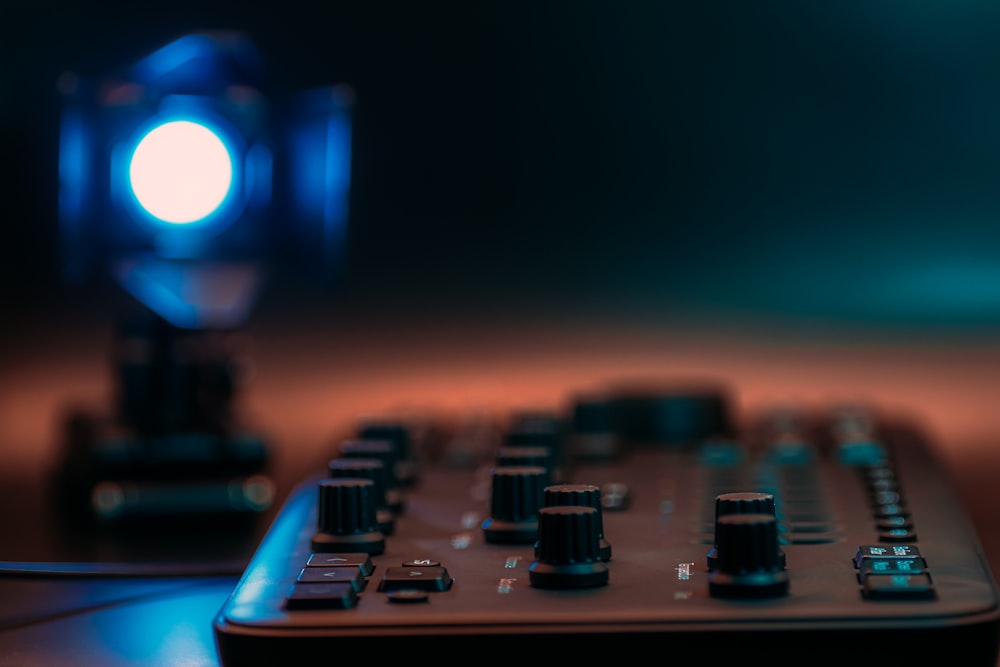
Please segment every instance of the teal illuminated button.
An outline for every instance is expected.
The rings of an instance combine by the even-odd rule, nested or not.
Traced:
[[[920,574],[926,572],[926,567],[922,558],[902,558],[898,559],[871,559],[863,561],[859,569],[859,573],[863,577],[870,575],[907,574]]]
[[[841,443],[837,451],[837,460],[844,465],[857,466],[872,466],[884,463],[887,459],[887,454],[883,444],[872,441],[862,440],[860,441],[849,441]]]
[[[912,574],[902,573],[895,574],[869,574],[862,579],[862,592],[865,598],[873,600],[920,600],[933,599],[936,595],[929,575],[925,573]]]
[[[893,543],[900,542],[913,542],[917,541],[917,533],[911,528],[891,528],[891,529],[880,531],[878,536],[880,541]]]
[[[894,559],[921,558],[920,550],[914,545],[910,544],[875,544],[873,545],[863,545],[858,547],[854,559],[854,564],[859,569],[865,560],[879,560]]]
[[[707,466],[734,466],[742,464],[746,458],[746,451],[744,447],[738,443],[723,441],[704,442],[699,449],[698,454],[699,464]]]
[[[898,529],[913,529],[913,524],[908,515],[893,515],[880,518],[874,526],[881,531],[886,531]]]

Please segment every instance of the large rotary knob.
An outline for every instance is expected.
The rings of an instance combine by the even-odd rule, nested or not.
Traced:
[[[604,533],[602,500],[600,487],[588,484],[561,484],[546,487],[544,491],[543,504],[546,507],[563,505],[591,507],[597,511],[596,524],[599,543],[599,556],[602,561],[610,561],[612,551],[611,546]]]
[[[715,568],[708,573],[709,591],[712,596],[730,598],[756,598],[781,596],[788,593],[789,585],[788,573],[783,566],[779,547],[777,521],[772,514],[731,514],[720,517],[716,523],[716,553]]]
[[[715,532],[719,530],[718,522],[721,517],[738,514],[763,514],[777,517],[776,502],[773,494],[762,492],[733,492],[716,495],[714,510]],[[715,544],[706,557],[709,569],[717,568],[718,536],[716,536]],[[785,565],[785,553],[779,549],[778,554],[781,566]]]
[[[609,569],[600,556],[599,523],[599,513],[594,507],[561,505],[542,508],[538,514],[538,541],[536,547],[536,558],[529,568],[529,582],[533,587],[559,589],[588,588],[606,585],[609,580]]]
[[[543,490],[547,479],[548,471],[541,466],[499,466],[492,470],[490,516],[482,524],[485,540],[491,543],[514,544],[532,544],[537,540],[538,526],[538,512],[543,503]]]
[[[377,502],[375,498],[375,485],[371,480],[356,478],[332,478],[319,481],[317,528],[311,542],[312,550],[322,552],[339,552],[381,554],[385,548],[385,537],[379,528],[377,514]]]

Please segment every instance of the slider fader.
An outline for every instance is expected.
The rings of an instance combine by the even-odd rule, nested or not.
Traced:
[[[774,657],[792,658],[804,646],[833,661],[912,660],[952,648],[966,665],[995,666],[1000,644],[998,589],[970,524],[920,425],[865,405],[780,406],[751,415],[736,415],[728,388],[712,384],[619,385],[571,396],[564,410],[512,413],[487,418],[435,417],[432,424],[393,416],[357,423],[332,447],[328,463],[289,496],[214,623],[220,660],[226,665],[273,664],[356,648],[427,651],[439,656],[458,640],[477,640],[480,650],[535,650],[549,642],[563,659],[593,659],[595,649],[651,648],[666,653],[699,650],[709,659],[735,659],[759,648]]]

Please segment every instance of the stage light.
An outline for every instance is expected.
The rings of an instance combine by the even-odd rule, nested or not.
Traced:
[[[191,514],[260,513],[270,503],[269,445],[235,406],[240,380],[232,336],[245,324],[267,275],[275,269],[301,271],[311,283],[338,275],[346,241],[353,96],[343,85],[320,85],[302,90],[287,90],[243,32],[209,32],[180,36],[119,70],[92,77],[68,72],[57,81],[62,100],[59,158],[59,208],[64,280],[74,286],[98,274],[108,275],[132,298],[116,335],[115,402],[109,414],[71,414],[67,420],[67,451],[59,485],[72,506],[85,507],[103,521],[155,516],[179,509]],[[234,489],[253,490],[255,501],[226,504]]]
[[[130,294],[176,326],[192,329],[236,327],[245,319],[266,274],[278,263],[305,273],[309,281],[337,275],[346,237],[352,95],[344,86],[323,86],[289,91],[257,51],[247,35],[237,32],[208,32],[181,36],[121,69],[95,78],[67,72],[58,82],[63,101],[60,143],[60,237],[65,281],[75,285],[102,271],[112,276]]]

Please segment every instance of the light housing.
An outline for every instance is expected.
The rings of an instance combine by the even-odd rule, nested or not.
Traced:
[[[350,167],[351,92],[343,86],[323,86],[301,91],[284,90],[245,34],[237,32],[204,32],[181,36],[120,71],[95,79],[68,72],[58,80],[62,103],[59,166],[59,211],[64,280],[75,285],[102,271],[110,273],[127,291],[174,325],[189,328],[236,327],[246,318],[268,268],[280,261],[309,272],[310,279],[334,277],[345,248]],[[188,140],[208,140],[208,155],[194,142],[184,151],[178,142],[186,134]]]

